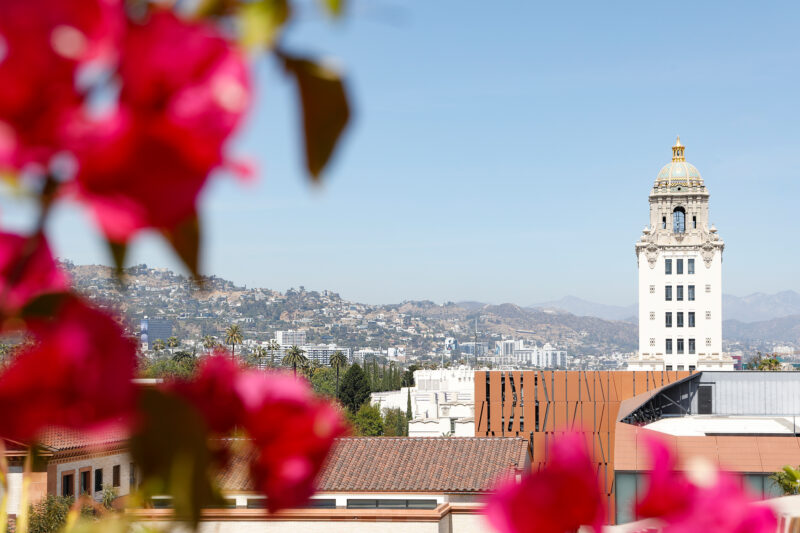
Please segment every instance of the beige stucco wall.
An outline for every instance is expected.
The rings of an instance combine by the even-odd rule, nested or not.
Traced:
[[[426,522],[386,522],[364,521],[217,521],[205,521],[200,523],[197,532],[202,533],[350,533],[427,533],[451,533],[447,524],[448,520],[447,516],[438,521]],[[154,526],[160,529],[165,529],[169,524],[165,522],[157,522],[140,522],[139,526]],[[191,533],[190,528],[176,527],[173,533]],[[440,522],[445,526],[440,528]]]
[[[91,467],[90,489],[93,497],[99,501],[102,493],[94,491],[95,475],[95,469],[103,469],[103,485],[113,485],[113,466],[120,465],[120,486],[115,487],[118,497],[131,493],[129,484],[131,459],[128,453],[115,453],[117,454],[99,455],[78,458],[72,461],[68,460],[60,461],[56,464],[56,494],[62,494],[62,473],[75,470],[76,496],[79,490],[79,470],[86,467]]]

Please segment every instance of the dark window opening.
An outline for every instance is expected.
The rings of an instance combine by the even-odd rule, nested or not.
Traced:
[[[672,312],[666,312],[665,315],[665,327],[670,328],[672,327]]]
[[[666,229],[666,216],[663,216],[662,219],[662,229]]]
[[[697,227],[697,218],[698,217],[694,216],[692,218],[692,223],[693,229],[696,229]]]
[[[683,259],[677,259],[676,262],[676,273],[679,274],[683,274]]]
[[[679,327],[683,327],[684,325],[684,313],[682,312],[677,312],[676,315],[676,326]]]
[[[129,468],[129,486],[131,490],[137,486],[135,465],[134,463],[130,463]]]
[[[687,297],[688,301],[694,301],[695,299],[695,286],[693,285],[688,285],[687,290]]]
[[[101,492],[103,488],[103,469],[96,469],[95,471],[94,492]]]
[[[676,353],[679,354],[683,354],[684,352],[684,339],[677,339],[676,348]],[[683,370],[683,368],[679,368],[679,370]]]
[[[693,328],[691,327],[695,327],[695,312],[688,312],[688,327]]]
[[[673,233],[678,233],[680,234],[685,233],[685,218],[686,214],[684,209],[681,207],[677,207],[673,212]]]
[[[670,259],[665,259],[665,274],[669,276],[672,272],[672,260]]]
[[[712,398],[712,385],[699,385],[698,388],[698,414],[712,414],[713,407]]]
[[[671,301],[672,299],[672,287],[671,285],[667,285],[666,287],[665,285],[665,300],[667,301]]]
[[[89,494],[91,485],[90,480],[91,471],[88,470],[80,472],[80,485],[79,492],[82,496],[82,494]]]
[[[677,286],[676,289],[676,300],[679,301],[683,301],[683,286]]]
[[[687,274],[691,274],[690,275],[695,273],[695,260],[693,259],[688,259],[687,262]]]
[[[115,487],[119,487],[120,481],[119,482],[120,474],[120,466],[118,465],[114,465],[114,467],[111,471],[111,479],[112,483]]]
[[[62,475],[62,496],[74,496],[74,475],[72,474]]]
[[[688,339],[688,353],[691,354],[695,354],[696,348],[696,346],[695,339]]]
[[[673,339],[666,339],[665,344],[665,353],[668,354],[672,354],[673,349],[672,340]]]

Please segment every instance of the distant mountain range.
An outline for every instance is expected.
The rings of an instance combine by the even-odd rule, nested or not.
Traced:
[[[742,323],[762,322],[794,315],[800,315],[800,294],[794,291],[784,291],[773,294],[757,293],[742,297],[723,294],[723,316],[725,321],[735,321]],[[527,308],[553,312],[569,313],[579,316],[592,316],[610,320],[622,320],[636,323],[638,311],[638,305],[620,306],[610,305],[593,302],[572,296],[568,296],[559,300],[544,302],[531,305]]]

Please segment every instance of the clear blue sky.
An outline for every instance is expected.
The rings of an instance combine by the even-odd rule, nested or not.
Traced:
[[[203,270],[249,286],[329,288],[355,300],[379,303],[408,299],[508,301],[524,305],[570,294],[615,305],[634,302],[637,273],[633,247],[648,219],[647,195],[657,172],[669,159],[676,133],[682,136],[688,160],[698,167],[711,193],[711,218],[726,243],[723,275],[726,292],[738,295],[800,288],[797,241],[800,150],[800,12],[796,3],[712,2],[502,2],[353,0],[347,20],[332,24],[307,5],[290,31],[289,48],[332,56],[347,72],[356,116],[322,188],[310,187],[302,172],[301,149],[293,90],[274,63],[264,60],[258,67],[258,104],[233,149],[257,158],[261,177],[250,187],[225,177],[215,180],[202,201],[207,230]],[[108,261],[105,251],[78,210],[63,208],[50,226],[58,254],[80,263]],[[173,267],[177,264],[165,247],[142,238],[130,261]],[[4,220],[13,225],[21,213],[3,201]]]

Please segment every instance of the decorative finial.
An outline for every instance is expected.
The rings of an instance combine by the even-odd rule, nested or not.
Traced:
[[[672,146],[673,155],[672,159],[675,163],[675,161],[685,161],[684,152],[685,147],[681,144],[679,134],[676,139],[676,143]]]

